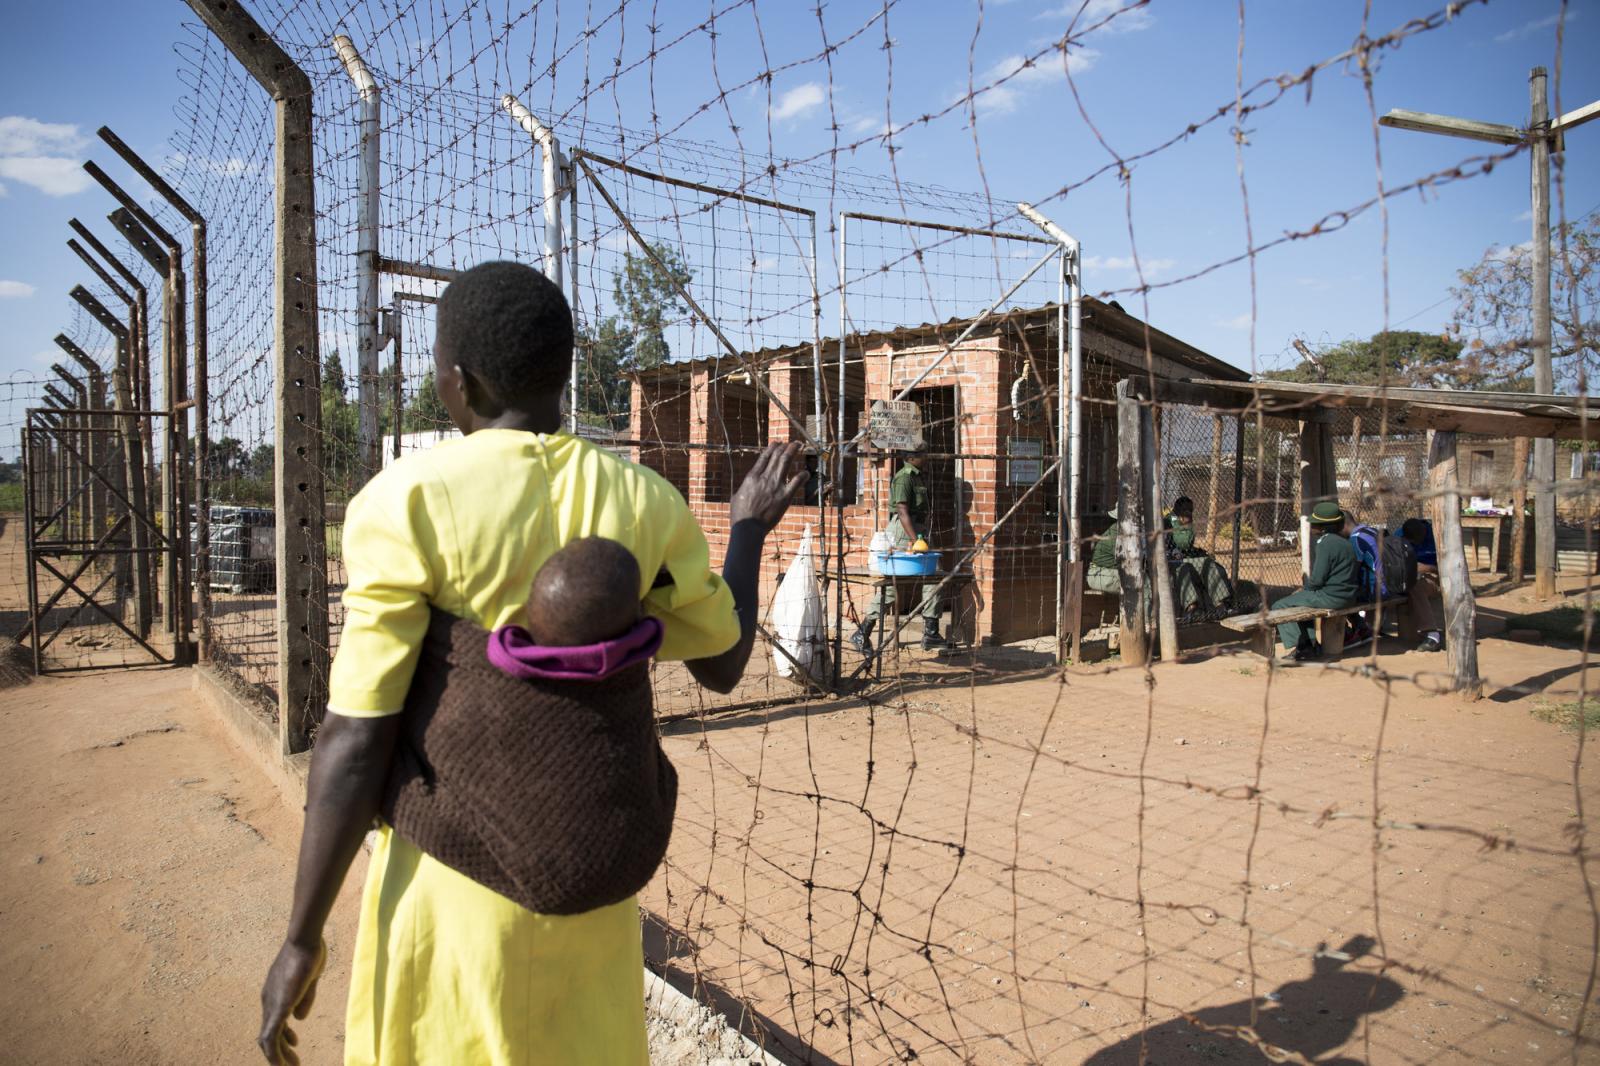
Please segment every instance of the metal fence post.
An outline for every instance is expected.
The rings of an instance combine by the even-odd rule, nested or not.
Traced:
[[[269,92],[275,102],[274,227],[276,588],[278,613],[278,683],[280,744],[285,755],[307,749],[327,699],[328,625],[324,491],[320,445],[320,362],[317,321],[315,198],[310,79],[241,5],[233,0],[186,0],[191,8],[251,75]]]
[[[381,196],[381,95],[376,80],[348,36],[334,36],[332,44],[343,67],[358,90],[360,105],[360,152],[357,182],[356,299],[358,406],[358,447],[361,484],[377,474],[382,466],[378,389],[379,381],[379,243]]]
[[[197,625],[199,657],[205,660],[209,655],[210,616],[209,505],[209,460],[207,308],[207,247],[206,220],[162,177],[107,127],[101,127],[97,134],[171,206],[191,224],[191,283],[192,287],[193,405],[195,412],[194,452],[191,465],[194,484],[196,542],[192,578],[198,597]],[[177,412],[178,433],[187,449],[187,413]],[[179,372],[180,399],[187,398],[188,375]],[[187,557],[182,572],[189,570]],[[184,362],[180,357],[176,364],[181,368]],[[183,278],[179,273],[180,292]]]
[[[192,461],[187,430],[187,350],[185,300],[186,282],[182,264],[182,249],[175,238],[92,160],[84,162],[83,169],[109,192],[142,231],[157,240],[164,250],[166,267],[163,291],[164,379],[163,408],[167,416],[165,455],[161,477],[166,533],[174,548],[166,557],[165,583],[168,601],[164,613],[165,623],[174,635],[175,654],[181,662],[187,657],[192,613],[187,506],[188,487],[184,472]],[[118,227],[127,233],[133,225],[123,220]],[[151,250],[141,248],[148,258]]]

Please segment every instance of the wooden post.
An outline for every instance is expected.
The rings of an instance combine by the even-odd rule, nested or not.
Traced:
[[[1514,441],[1511,539],[1508,577],[1514,583],[1522,583],[1526,574],[1525,566],[1527,522],[1526,516],[1527,494],[1527,477],[1529,465],[1530,440],[1525,437],[1517,437]]]
[[[324,495],[320,449],[320,358],[318,344],[312,90],[308,77],[235,0],[187,0],[190,7],[275,100],[274,223],[276,596],[278,623],[277,651],[280,743],[285,755],[305,750],[326,705],[329,650]]]
[[[1438,567],[1443,596],[1447,653],[1455,687],[1475,698],[1481,695],[1481,683],[1478,674],[1475,628],[1475,603],[1462,540],[1456,454],[1456,433],[1452,431],[1434,431],[1429,436],[1429,484],[1438,553]]]
[[[1116,384],[1119,488],[1118,493],[1118,548],[1121,595],[1120,603],[1121,655],[1125,663],[1148,664],[1150,652],[1146,604],[1145,525],[1143,518],[1143,494],[1141,490],[1141,421],[1138,401],[1131,394],[1129,381],[1125,379]]]
[[[1224,431],[1222,414],[1213,414],[1213,427],[1206,530],[1207,542],[1213,555],[1217,553],[1217,517],[1220,473],[1221,451]],[[1237,577],[1236,567],[1232,574]]]
[[[1240,569],[1241,557],[1241,529],[1244,521],[1243,508],[1243,497],[1245,445],[1245,416],[1241,414],[1235,417],[1235,432],[1233,504],[1233,522],[1230,575],[1236,586],[1241,579]]]
[[[1299,458],[1298,467],[1299,476],[1296,480],[1295,490],[1296,512],[1301,515],[1309,514],[1316,501],[1320,476],[1320,466],[1316,451],[1315,424],[1301,421],[1298,425]]]
[[[1150,574],[1156,590],[1155,603],[1157,613],[1160,656],[1166,662],[1176,662],[1179,650],[1175,594],[1166,551],[1161,496],[1162,479],[1156,413],[1152,406],[1141,405],[1139,409],[1141,457],[1141,488],[1146,507],[1147,533],[1149,538]]]

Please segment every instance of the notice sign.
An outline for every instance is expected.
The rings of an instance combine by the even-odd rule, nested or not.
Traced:
[[[916,403],[909,401],[874,401],[870,409],[867,437],[875,448],[907,451],[920,450],[923,446],[922,426],[920,410]]]
[[[1042,475],[1043,442],[1037,439],[1011,438],[1009,442],[1009,484],[1017,486],[1031,485],[1039,481]]]

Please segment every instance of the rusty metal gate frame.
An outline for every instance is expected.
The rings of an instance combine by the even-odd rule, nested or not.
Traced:
[[[135,600],[153,593],[161,555],[175,551],[176,542],[153,517],[146,492],[132,491],[116,478],[118,464],[126,464],[128,440],[137,441],[141,435],[127,424],[170,417],[170,412],[74,408],[27,409],[23,437],[25,554],[29,615],[16,639],[28,642],[35,675],[100,668],[101,664],[48,666],[44,652],[89,607],[145,651],[153,664],[174,665],[177,653],[165,654],[149,641],[150,604],[136,609],[133,628],[121,617],[122,590],[113,585],[120,576]],[[102,528],[64,521],[77,501],[102,493],[109,500]],[[46,634],[46,619],[70,591],[80,601],[54,630]],[[45,477],[36,457],[53,453],[63,461],[57,464],[70,474],[67,479]],[[40,568],[48,572],[56,586],[41,603]],[[102,434],[111,436],[110,446],[88,444]],[[52,538],[44,535],[60,522],[61,533]],[[110,585],[113,598],[109,603],[100,598]],[[70,567],[49,561],[77,558]],[[88,574],[88,592],[79,582]],[[96,563],[112,562],[95,572]]]

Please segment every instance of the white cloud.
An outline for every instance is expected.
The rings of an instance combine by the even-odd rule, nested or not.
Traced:
[[[1537,33],[1542,30],[1554,27],[1560,20],[1560,13],[1527,22],[1510,30],[1500,33],[1493,38],[1495,43],[1506,44]],[[1566,19],[1569,24],[1578,17],[1579,11],[1570,9],[1567,13]]]
[[[1223,328],[1237,330],[1245,330],[1250,327],[1253,317],[1250,312],[1244,312],[1231,318],[1215,321],[1215,325]]]
[[[977,92],[974,102],[980,112],[988,114],[1007,114],[1017,110],[1028,91],[1065,81],[1066,71],[1058,51],[1031,61],[1020,54],[1006,56],[992,65],[976,80]],[[1100,52],[1089,48],[1077,48],[1068,53],[1066,63],[1074,75],[1091,69]]]
[[[1532,219],[1532,213],[1531,209],[1525,209],[1514,217],[1513,221],[1522,222],[1530,222]]]
[[[1090,255],[1084,258],[1084,267],[1088,271],[1124,272],[1137,275],[1134,259],[1130,256],[1120,256],[1106,257]],[[1145,281],[1151,281],[1175,267],[1177,263],[1175,259],[1163,257],[1146,257],[1139,261],[1138,267],[1142,268]]]
[[[262,165],[234,156],[219,160],[200,156],[192,157],[180,151],[173,154],[163,162],[162,169],[169,178],[177,178],[187,169],[198,168],[221,178],[236,178],[261,171]]]
[[[782,121],[803,116],[815,110],[825,102],[826,96],[824,88],[820,83],[808,82],[790,89],[781,95],[771,109],[770,116],[773,120]]]
[[[1155,21],[1147,5],[1133,6],[1136,0],[1068,0],[1062,4],[1037,14],[1036,19],[1072,18],[1080,14],[1075,25],[1081,30],[1105,22],[1098,31],[1109,34],[1138,32],[1150,27]]]
[[[0,156],[26,156],[64,154],[78,152],[88,141],[79,133],[77,125],[46,123],[22,116],[0,116]]]
[[[1509,262],[1519,259],[1532,251],[1533,243],[1531,239],[1512,246],[1495,246],[1485,253],[1484,259],[1491,261]]]
[[[91,180],[76,160],[64,157],[44,156],[0,156],[0,176],[29,185],[50,196],[59,197],[74,195],[89,187]]]
[[[23,282],[11,280],[0,280],[0,298],[25,298],[30,297],[37,291],[33,285]]]
[[[22,116],[0,116],[0,177],[29,185],[50,196],[68,196],[82,191],[90,185],[90,178],[81,170],[77,154],[88,144],[76,125],[47,123]]]
[[[1300,286],[1315,292],[1329,291],[1333,286],[1326,279],[1314,277],[1300,277],[1295,279],[1295,283]]]

